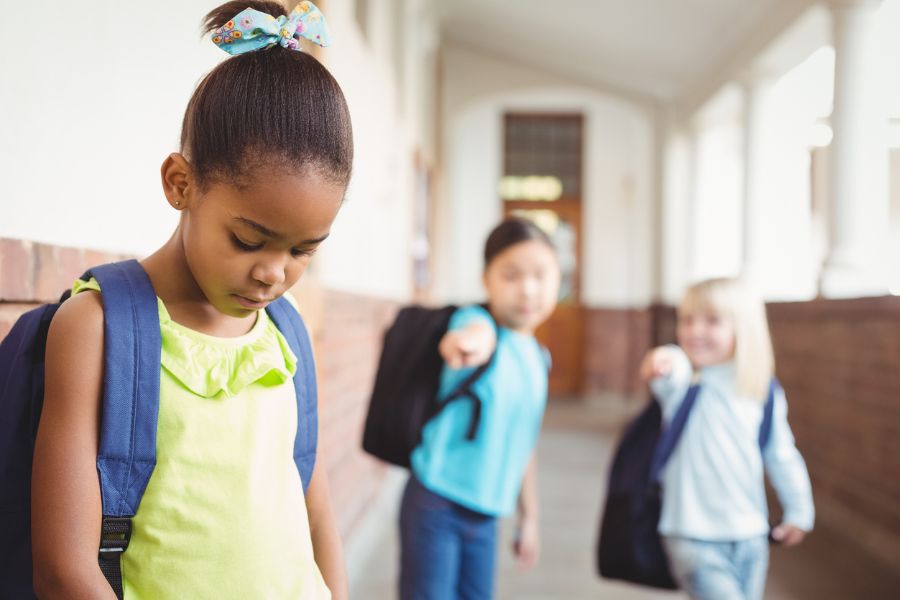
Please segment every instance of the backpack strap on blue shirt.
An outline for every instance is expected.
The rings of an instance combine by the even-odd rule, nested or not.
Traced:
[[[475,439],[480,425],[483,408],[483,401],[473,389],[474,384],[481,378],[494,363],[500,343],[500,333],[499,326],[491,313],[487,304],[481,304],[490,321],[495,333],[495,347],[487,361],[476,368],[457,386],[455,390],[451,393],[438,404],[433,414],[428,417],[433,418],[443,410],[450,402],[463,398],[468,398],[473,402],[473,407],[469,425],[466,432],[465,439],[471,442]]]
[[[103,514],[100,548],[100,565],[118,598],[122,597],[120,557],[127,547],[130,539],[132,518],[135,514],[156,463],[156,440],[159,405],[161,342],[157,297],[147,274],[137,261],[131,260],[95,267],[81,277],[85,280],[93,277],[100,283],[104,317],[104,381],[97,466],[99,475]]]
[[[662,430],[655,450],[651,468],[651,482],[656,483],[663,468],[671,456],[683,432],[692,409],[695,403],[700,388],[700,384],[694,384],[688,390],[686,396],[669,425]],[[776,391],[782,388],[777,379],[773,377],[770,384],[767,399],[763,409],[763,414],[758,437],[760,450],[764,452],[771,436]]]
[[[663,426],[654,453],[650,471],[650,480],[653,485],[658,481],[662,470],[674,451],[687,423],[688,418],[697,398],[700,388],[700,384],[694,384],[689,387],[686,395],[668,426]]]
[[[304,493],[307,489],[315,466],[318,429],[317,402],[317,387],[314,358],[308,332],[300,315],[286,298],[282,297],[268,305],[266,310],[275,325],[284,336],[297,359],[297,365],[293,380],[296,394],[297,406],[297,428],[294,447],[294,459],[301,477]]]
[[[774,376],[770,383],[767,400],[763,410],[763,417],[760,428],[759,435],[759,443],[760,449],[764,452],[771,436],[773,422],[775,398],[776,394],[781,388],[780,383]]]

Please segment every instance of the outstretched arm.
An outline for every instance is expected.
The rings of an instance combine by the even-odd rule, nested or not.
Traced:
[[[496,346],[496,333],[494,327],[485,320],[478,319],[460,329],[448,331],[443,337],[439,345],[439,351],[443,359],[451,369],[458,369],[477,366],[483,364],[489,360]]]
[[[98,475],[96,465],[98,446],[103,367],[103,312],[100,297],[94,293],[82,293],[68,300],[59,309],[51,324],[47,341],[44,403],[35,446],[32,487],[32,519],[34,582],[36,593],[41,599],[115,599],[115,595],[99,568],[98,559],[102,512]]]

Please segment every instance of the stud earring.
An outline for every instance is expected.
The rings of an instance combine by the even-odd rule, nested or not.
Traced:
[[[180,201],[175,201],[174,204],[177,207],[179,207],[181,203]]]

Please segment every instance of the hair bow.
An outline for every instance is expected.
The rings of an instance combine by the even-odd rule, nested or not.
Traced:
[[[330,43],[327,25],[321,12],[312,2],[304,1],[299,3],[289,15],[276,18],[268,14],[249,8],[242,11],[223,26],[213,31],[211,36],[214,44],[230,54],[235,55],[266,48],[278,44],[288,49],[300,51],[299,38],[303,37],[323,47]]]

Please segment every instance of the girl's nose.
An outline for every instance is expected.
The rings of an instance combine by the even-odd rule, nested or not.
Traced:
[[[256,263],[251,273],[253,279],[267,286],[271,286],[279,284],[285,281],[285,277],[284,266],[282,262],[277,260],[269,260],[267,261],[261,261]]]
[[[536,279],[526,278],[523,282],[522,291],[524,296],[530,298],[534,296],[538,293],[540,284]]]

